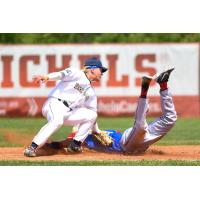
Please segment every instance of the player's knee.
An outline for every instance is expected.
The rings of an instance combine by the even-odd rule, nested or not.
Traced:
[[[59,127],[63,126],[63,120],[59,119],[55,119],[51,121],[51,124],[54,125],[54,126],[59,128]]]
[[[135,129],[140,130],[145,130],[145,126],[146,127],[144,123],[142,123],[138,122],[140,123],[135,123],[135,127],[134,125]]]
[[[92,111],[90,112],[88,112],[87,119],[89,121],[96,121],[97,115],[97,113]]]
[[[97,113],[95,112],[93,112],[90,117],[91,117],[90,120],[92,121],[96,121],[97,117]]]

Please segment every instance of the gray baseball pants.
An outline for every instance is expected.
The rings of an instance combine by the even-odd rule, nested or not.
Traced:
[[[139,98],[138,105],[136,111],[135,121],[133,127],[130,128],[124,131],[123,135],[120,142],[122,148],[124,152],[128,152],[132,153],[143,152],[151,145],[162,138],[162,137],[166,135],[174,125],[177,119],[177,117],[171,94],[168,89],[167,90],[161,91],[160,94],[161,105],[162,113],[161,117],[157,119],[149,124],[147,124],[146,119],[146,115],[148,108],[148,100],[144,98]]]

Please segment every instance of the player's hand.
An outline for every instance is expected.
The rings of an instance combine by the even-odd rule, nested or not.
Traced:
[[[46,76],[35,75],[37,76],[33,76],[34,83],[45,83],[50,79]]]

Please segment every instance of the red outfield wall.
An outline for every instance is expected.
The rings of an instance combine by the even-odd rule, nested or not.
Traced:
[[[170,79],[169,85],[174,98],[175,105],[178,115],[183,117],[200,116],[199,79],[199,43],[185,44],[132,44],[122,45],[109,44],[103,45],[93,44],[75,45],[71,44],[55,45],[4,45],[0,46],[0,116],[37,116],[41,115],[41,109],[44,102],[50,91],[57,83],[51,82],[44,86],[34,84],[32,80],[32,76],[40,74],[46,74],[51,72],[58,71],[70,66],[80,68],[83,64],[85,59],[91,56],[97,56],[101,59],[104,66],[109,66],[109,70],[103,77],[101,83],[94,85],[98,98],[98,110],[99,114],[109,116],[122,116],[133,115],[136,109],[138,96],[140,92],[141,75],[152,75],[163,70],[168,65],[176,67]],[[154,83],[152,83],[149,91],[150,107],[150,115],[158,116],[161,112],[159,98],[159,87]]]
[[[19,116],[41,116],[41,110],[46,98],[23,98],[0,98],[0,116],[14,117]],[[99,115],[104,116],[133,116],[135,112],[137,104],[138,97],[99,97],[98,102],[98,110]],[[174,99],[175,106],[178,116],[185,117],[199,117],[200,110],[199,97],[175,96]],[[150,107],[148,115],[151,116],[158,116],[161,114],[160,99],[158,96],[149,96],[149,103]]]

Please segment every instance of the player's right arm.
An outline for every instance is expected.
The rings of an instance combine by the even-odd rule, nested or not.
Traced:
[[[40,76],[42,75],[37,75],[33,77],[34,82],[37,83],[45,83],[50,80],[55,81],[65,79],[63,80],[68,80],[73,79],[77,72],[76,72],[77,70],[76,69],[68,68],[67,69],[57,72],[50,73],[46,75]]]

